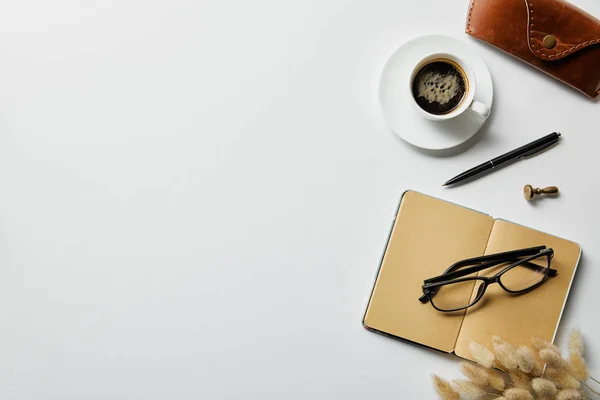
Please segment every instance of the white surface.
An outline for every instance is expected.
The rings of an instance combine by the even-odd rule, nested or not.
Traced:
[[[0,393],[2,399],[432,399],[430,372],[454,378],[459,372],[455,359],[364,331],[360,323],[397,200],[404,189],[412,188],[581,242],[584,254],[559,336],[578,325],[590,339],[591,360],[600,359],[600,323],[597,316],[600,274],[600,171],[598,163],[600,104],[463,34],[467,1],[257,1],[25,0],[3,3],[0,24]],[[465,152],[445,159],[415,150],[388,130],[379,112],[376,86],[388,55],[411,36],[435,32],[449,34],[474,45],[489,67],[495,82],[495,104],[490,120]],[[469,167],[555,130],[563,132],[562,143],[548,152],[456,189],[442,190],[441,183]],[[560,186],[561,197],[528,204],[520,194],[525,183]],[[600,16],[600,2],[579,0],[575,3]],[[598,374],[600,364],[593,360],[590,367]]]
[[[396,49],[385,64],[379,84],[379,98],[382,114],[389,127],[400,137],[409,143],[422,149],[439,151],[451,149],[464,143],[474,136],[484,125],[493,103],[493,82],[485,62],[476,52],[477,48],[465,42],[452,37],[441,35],[424,35],[409,40]],[[461,65],[469,78],[471,89],[463,105],[453,112],[442,116],[430,114],[421,109],[412,96],[410,83],[419,65],[439,56],[451,59]],[[449,119],[445,121],[432,121],[425,118],[436,119]],[[475,110],[487,110],[479,116]],[[466,112],[469,106],[475,109]]]

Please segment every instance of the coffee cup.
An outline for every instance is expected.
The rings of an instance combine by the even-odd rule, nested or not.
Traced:
[[[481,102],[474,100],[476,89],[476,78],[471,68],[458,57],[447,53],[436,53],[425,57],[416,64],[410,77],[409,88],[409,94],[412,99],[411,103],[417,112],[427,119],[438,121],[448,120],[459,116],[468,110],[472,115],[485,120],[490,114],[490,108]]]

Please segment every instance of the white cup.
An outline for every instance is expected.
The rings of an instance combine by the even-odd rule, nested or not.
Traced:
[[[416,111],[424,117],[431,120],[438,121],[448,120],[459,116],[468,110],[478,118],[485,119],[490,115],[490,108],[481,102],[474,100],[476,89],[476,78],[471,68],[459,58],[451,54],[445,53],[436,53],[426,57],[417,63],[411,75],[408,87],[409,96],[413,99],[411,102]],[[450,112],[443,114],[434,114],[426,111],[418,104],[413,94],[413,82],[415,77],[420,70],[433,61],[448,61],[459,69],[466,81],[466,92],[460,104]]]

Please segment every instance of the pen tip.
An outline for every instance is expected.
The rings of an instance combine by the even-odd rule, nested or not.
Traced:
[[[444,184],[441,186],[444,187],[448,185]]]

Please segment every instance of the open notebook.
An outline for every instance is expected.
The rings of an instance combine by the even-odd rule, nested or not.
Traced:
[[[491,335],[498,335],[516,345],[525,344],[534,336],[553,341],[581,253],[581,248],[577,243],[494,217],[413,191],[408,191],[403,194],[379,269],[362,324],[369,330],[470,359],[468,344],[473,340],[491,347]],[[447,267],[462,259],[541,245],[555,249],[551,267],[559,272],[536,289],[521,295],[510,295],[497,284],[489,286],[482,300],[472,307],[459,312],[445,313],[435,310],[430,303],[423,304],[417,300],[422,294],[423,280],[442,274]],[[476,293],[465,293],[468,298]]]

